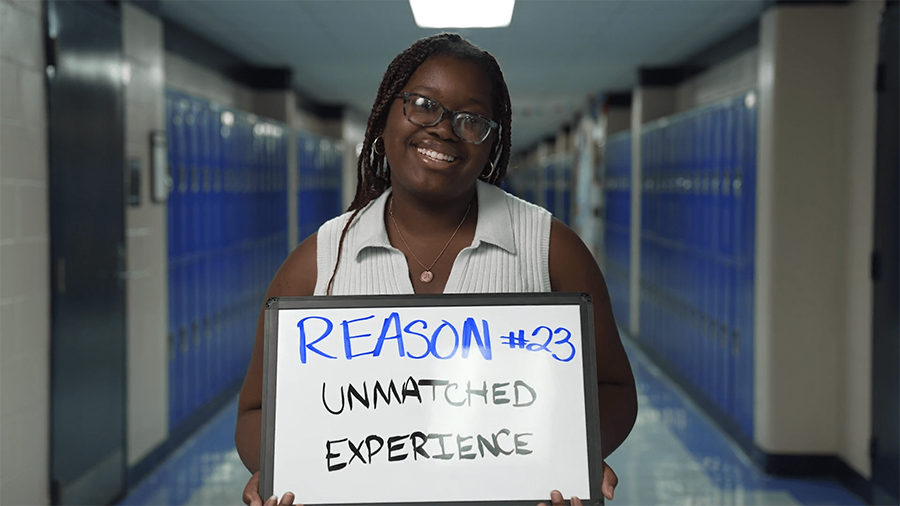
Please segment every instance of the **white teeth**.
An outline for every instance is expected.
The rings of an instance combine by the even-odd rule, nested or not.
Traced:
[[[430,149],[422,148],[417,148],[417,151],[427,157],[440,161],[449,162],[453,162],[455,159],[455,157],[438,152]]]

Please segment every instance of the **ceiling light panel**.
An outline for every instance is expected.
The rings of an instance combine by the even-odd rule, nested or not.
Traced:
[[[488,28],[505,27],[510,25],[516,0],[409,0],[415,21],[418,26],[424,28]]]

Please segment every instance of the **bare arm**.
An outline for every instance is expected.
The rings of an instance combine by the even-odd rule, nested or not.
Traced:
[[[262,391],[264,336],[264,310],[261,309],[256,329],[255,340],[250,363],[239,397],[238,414],[235,435],[235,444],[242,461],[251,473],[258,472],[260,463]],[[316,235],[314,234],[304,241],[290,254],[272,280],[266,294],[266,299],[278,296],[311,296],[314,292],[317,273],[316,256]]]
[[[637,399],[634,379],[630,364],[621,342],[613,316],[608,291],[603,276],[593,256],[578,236],[562,222],[554,219],[552,223],[549,255],[551,286],[552,291],[569,292],[585,292],[592,296],[595,329],[596,363],[598,376],[601,443],[604,458],[617,448],[625,439],[633,427],[637,413]]]

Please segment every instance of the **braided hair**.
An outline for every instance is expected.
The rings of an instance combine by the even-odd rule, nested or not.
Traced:
[[[472,62],[481,67],[491,82],[491,103],[496,122],[500,124],[500,134],[491,145],[489,172],[485,170],[479,178],[499,187],[505,177],[510,156],[511,138],[511,106],[508,89],[499,64],[493,56],[457,34],[443,33],[420,39],[395,57],[385,72],[367,123],[367,128],[357,166],[357,187],[355,196],[347,211],[352,213],[342,231],[334,270],[328,284],[326,293],[330,294],[340,260],[345,237],[356,215],[371,202],[381,196],[391,184],[390,169],[385,157],[383,142],[379,153],[375,145],[378,138],[383,134],[392,102],[418,68],[431,56],[445,55]]]

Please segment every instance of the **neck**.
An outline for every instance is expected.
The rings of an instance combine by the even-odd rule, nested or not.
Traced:
[[[448,201],[438,202],[420,199],[410,198],[402,193],[393,192],[387,207],[393,210],[393,218],[402,229],[404,233],[425,237],[436,235],[443,235],[461,226],[476,222],[472,219],[477,216],[477,200],[474,188],[467,196]]]

